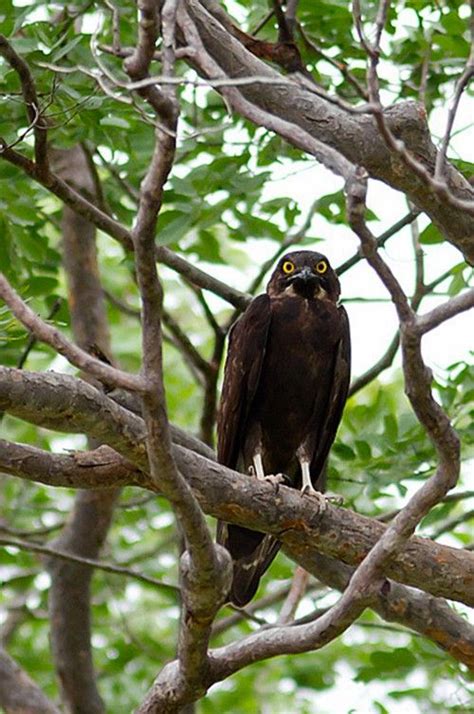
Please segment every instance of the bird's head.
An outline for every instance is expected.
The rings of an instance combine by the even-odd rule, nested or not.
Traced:
[[[340,294],[340,285],[337,275],[330,265],[328,259],[320,253],[312,251],[296,251],[284,255],[279,261],[272,275],[267,287],[267,292],[272,298],[285,295],[302,297],[306,299],[328,299],[334,302],[338,301]]]

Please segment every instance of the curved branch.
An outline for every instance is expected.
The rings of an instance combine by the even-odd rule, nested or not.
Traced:
[[[64,551],[54,547],[45,546],[40,544],[15,538],[10,538],[0,535],[0,545],[6,545],[17,548],[21,550],[37,553],[61,560],[91,567],[110,573],[129,577],[137,580],[147,585],[173,593],[179,593],[180,589],[178,586],[155,579],[130,568],[88,557],[78,555],[68,551]]]
[[[352,565],[358,564],[385,532],[386,526],[373,519],[358,515],[347,509],[340,509],[329,505],[323,514],[315,513],[314,506],[292,489],[281,486],[279,498],[275,500],[272,486],[229,470],[213,461],[176,444],[172,450],[179,470],[186,478],[204,511],[219,519],[275,535],[296,554],[302,555],[308,547]],[[143,471],[148,471],[143,441],[145,436],[142,420],[119,406],[89,385],[65,375],[49,374],[43,375],[0,368],[0,407],[12,414],[52,429],[64,430],[66,423],[69,431],[97,435]],[[387,577],[421,589],[432,594],[474,605],[474,554],[439,544],[423,538],[412,537],[386,569]],[[143,486],[153,490],[152,482],[144,477]],[[71,405],[74,412],[74,419],[70,419]],[[10,388],[15,374],[14,389]]]
[[[253,122],[257,119],[248,112],[249,105],[255,111],[260,110],[271,116],[273,123],[280,119],[295,128],[295,137],[301,130],[339,154],[354,165],[364,164],[371,177],[379,179],[396,189],[405,192],[416,206],[427,213],[446,238],[458,248],[469,262],[474,263],[474,216],[453,207],[438,197],[422,180],[401,165],[387,147],[372,116],[355,115],[347,112],[313,93],[307,88],[293,81],[277,87],[263,84],[234,88],[245,101],[236,106],[230,101],[234,108]],[[187,17],[191,16],[205,50],[197,46],[192,64],[203,77],[209,76],[208,62],[209,58],[219,67],[221,75],[233,78],[241,76],[264,76],[278,78],[279,73],[251,54],[227,28],[207,11],[198,0],[187,0],[178,16],[178,23],[185,34]],[[436,160],[436,149],[431,140],[423,107],[412,101],[401,102],[385,111],[385,121],[391,130],[432,174]],[[447,164],[446,181],[452,195],[471,203],[474,198],[474,190],[463,176],[451,166]],[[291,143],[299,146],[299,140],[284,134]],[[280,133],[278,129],[261,121],[262,125]]]
[[[59,710],[43,693],[39,688],[19,666],[4,650],[0,648],[0,704],[7,714],[16,714],[22,712],[28,712],[28,714],[60,714]]]
[[[27,115],[34,134],[34,148],[36,164],[38,170],[42,176],[47,176],[49,170],[48,157],[47,132],[47,123],[42,114],[33,78],[28,65],[3,35],[0,35],[0,53],[17,73],[20,80]]]

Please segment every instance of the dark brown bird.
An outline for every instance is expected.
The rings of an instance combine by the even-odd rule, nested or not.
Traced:
[[[253,474],[259,479],[284,473],[291,486],[313,495],[324,505],[324,467],[340,421],[348,390],[350,374],[350,338],[347,312],[339,305],[340,285],[337,276],[324,255],[311,251],[295,251],[281,258],[268,284],[266,293],[255,298],[231,330],[217,425],[219,462],[231,468]],[[217,540],[229,550],[234,562],[234,577],[229,598],[235,605],[243,606],[255,595],[259,581],[280,548],[280,542],[272,536],[234,525],[218,522]]]

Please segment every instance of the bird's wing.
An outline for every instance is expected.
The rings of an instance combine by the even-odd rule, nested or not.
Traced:
[[[247,417],[258,386],[266,347],[271,316],[269,296],[263,294],[254,299],[240,319],[235,323],[230,333],[228,353],[225,366],[221,400],[217,421],[217,432],[218,440],[217,449],[218,461],[230,468],[236,468]]]
[[[314,487],[321,488],[320,484],[316,485],[315,481],[319,481],[328,455],[336,434],[342,415],[348,392],[350,380],[350,371],[351,351],[349,322],[345,308],[341,305],[338,309],[342,323],[342,334],[335,353],[333,377],[328,396],[326,414],[324,421],[318,424],[319,437],[311,461],[310,470]]]

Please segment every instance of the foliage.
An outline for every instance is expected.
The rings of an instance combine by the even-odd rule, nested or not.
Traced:
[[[229,113],[220,97],[201,82],[178,86],[181,113],[177,160],[166,187],[156,240],[223,280],[245,291],[266,258],[277,254],[286,238],[298,231],[306,218],[308,197],[317,198],[316,217],[298,243],[347,259],[356,247],[346,224],[341,187],[305,186],[305,174],[314,160],[273,134]],[[103,91],[94,74],[99,62],[118,80],[126,82],[121,60],[102,49],[113,42],[110,3],[80,2],[63,10],[43,0],[28,4],[0,1],[3,31],[30,67],[50,124],[50,141],[54,149],[68,149],[80,143],[88,153],[101,186],[103,206],[129,229],[136,216],[138,192],[153,149],[153,114],[146,104],[119,85]],[[319,652],[261,662],[216,685],[198,706],[198,712],[330,712],[465,711],[472,685],[468,671],[428,642],[400,627],[383,629],[377,617],[368,611],[347,634]],[[405,496],[433,471],[437,456],[404,397],[400,370],[395,367],[350,398],[329,465],[329,489],[344,495],[348,507],[375,518],[402,505]],[[179,604],[174,593],[97,569],[92,584],[93,644],[101,694],[109,711],[126,714],[142,700],[160,665],[174,656]],[[34,311],[70,336],[70,316],[61,245],[62,202],[18,168],[0,160],[0,268]],[[381,68],[384,97],[390,102],[419,96],[422,71],[428,56],[429,71],[424,93],[427,112],[443,108],[469,55],[468,3],[407,0],[391,3]],[[9,651],[49,696],[58,699],[58,687],[51,677],[47,609],[49,581],[39,556],[7,546],[0,548],[1,604],[4,631],[17,619],[5,641]],[[176,583],[179,537],[169,503],[128,486],[121,495],[103,557],[169,583]],[[319,50],[300,40],[304,63],[324,90],[358,102],[354,87],[334,66],[341,62],[359,82],[365,83],[366,56],[355,33],[349,4],[336,0],[301,0],[297,14],[306,36]],[[131,256],[106,234],[97,235],[101,279],[108,298],[107,309],[114,359],[125,369],[138,372],[141,362],[140,323],[125,307],[138,311],[139,297]],[[72,507],[74,492],[2,476],[0,532],[48,543],[58,532]],[[473,356],[466,354],[454,364],[435,365],[436,394],[463,439],[463,480],[458,490],[468,489],[473,455]],[[167,331],[164,361],[168,409],[171,422],[199,435],[203,402],[203,388]],[[162,267],[166,308],[207,361],[212,358],[215,337],[202,301],[190,285]],[[16,367],[26,353],[28,370],[71,369],[48,346],[30,343],[27,331],[0,306],[0,363]],[[17,73],[3,61],[0,82],[2,101],[0,136],[26,156],[33,157],[33,141],[27,125]],[[473,272],[453,250],[439,269],[438,249],[444,238],[437,228],[422,219],[420,239],[432,280],[446,272],[435,293],[443,299],[462,292]],[[462,547],[472,544],[472,515],[467,497],[439,504],[424,520],[418,533]],[[4,414],[2,436],[14,442],[29,443],[54,452],[85,447],[85,439],[77,435],[60,435]],[[268,3],[233,0],[227,9],[249,33],[268,12]],[[217,646],[276,619],[280,603],[258,611],[258,621],[244,620],[212,640]],[[294,564],[280,555],[262,583],[258,598],[292,578]],[[366,296],[360,263],[344,281],[347,297],[367,299],[362,306],[369,324],[374,294]],[[122,47],[136,45],[136,3],[119,2]],[[334,595],[325,590],[309,591],[300,604],[297,617],[334,601]],[[204,294],[218,324],[226,325],[234,311],[215,295]],[[380,234],[392,219],[379,202],[370,216],[373,231]],[[362,702],[354,707],[339,692],[351,679]],[[274,22],[267,22],[259,37],[275,40]],[[178,73],[191,82],[198,75],[182,62]],[[363,3],[368,20],[375,17],[376,3]],[[386,347],[371,348],[367,368]],[[299,185],[279,178],[301,171]],[[392,320],[391,305],[383,303],[384,319]],[[354,333],[355,342],[371,339]],[[469,174],[473,165],[465,161],[463,168]]]

